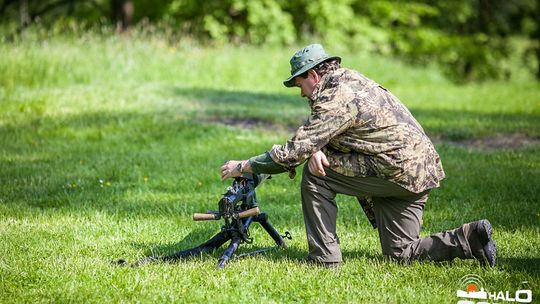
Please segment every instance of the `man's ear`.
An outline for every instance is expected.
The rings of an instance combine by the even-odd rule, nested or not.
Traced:
[[[313,78],[316,82],[317,83],[319,82],[321,78],[317,72],[314,70],[312,69],[308,71],[308,76],[314,77]]]

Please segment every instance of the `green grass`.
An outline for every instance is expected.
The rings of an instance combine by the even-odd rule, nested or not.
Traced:
[[[515,291],[527,280],[535,302],[540,293],[540,199],[540,147],[486,151],[461,147],[455,141],[520,133],[535,141],[540,138],[540,85],[522,74],[508,81],[457,86],[444,79],[435,67],[412,68],[388,59],[356,54],[342,54],[344,65],[355,68],[389,88],[409,107],[431,137],[436,137],[447,176],[440,189],[433,191],[425,210],[422,236],[456,227],[465,222],[488,217],[493,224],[499,248],[499,266],[485,270],[470,260],[455,260],[450,263],[417,263],[405,266],[382,259],[377,232],[371,229],[353,198],[339,197],[338,230],[346,263],[337,271],[299,265],[297,261],[307,253],[299,193],[299,180],[277,175],[258,189],[260,205],[280,233],[289,230],[293,236],[289,249],[233,261],[223,270],[214,269],[221,251],[177,264],[154,264],[135,269],[116,267],[110,262],[125,257],[129,262],[151,254],[165,254],[197,245],[218,231],[222,222],[193,223],[191,213],[215,208],[228,183],[220,183],[218,171],[224,160],[247,158],[288,139],[292,128],[304,120],[310,111],[298,91],[282,88],[281,81],[288,73],[288,59],[294,49],[281,50],[250,47],[203,48],[185,41],[171,47],[158,39],[101,38],[90,36],[79,39],[54,38],[0,44],[0,235],[0,303],[43,302],[292,302],[455,303],[460,280],[465,274],[480,274],[489,290]],[[258,227],[251,227],[255,243],[241,248],[242,252],[273,245],[270,238]],[[218,122],[236,120],[256,126],[250,129]]]

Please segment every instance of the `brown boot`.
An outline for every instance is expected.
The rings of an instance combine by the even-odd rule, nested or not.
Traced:
[[[492,267],[496,265],[497,251],[496,242],[492,238],[492,226],[487,219],[477,221],[463,225],[469,227],[464,227],[464,231],[465,237],[469,243],[473,257],[478,260],[482,266],[486,265],[486,261]]]

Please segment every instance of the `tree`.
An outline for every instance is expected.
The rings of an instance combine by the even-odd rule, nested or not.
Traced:
[[[111,0],[110,5],[111,19],[116,26],[117,32],[123,32],[129,28],[133,24],[134,8],[134,2],[131,0]]]
[[[512,51],[509,38],[517,35],[528,38],[530,46],[525,55],[540,80],[540,6],[538,0],[320,0],[205,0],[0,0],[0,24],[19,25],[19,32],[39,19],[39,27],[58,29],[74,24],[101,25],[104,16],[115,27],[117,32],[123,32],[143,19],[152,22],[164,21],[174,25],[171,29],[203,41],[284,45],[295,43],[300,36],[330,44],[333,49],[346,49],[380,53],[386,56],[395,56],[414,64],[439,63],[450,77],[457,81],[472,81],[502,77],[509,75],[501,63],[507,59]]]

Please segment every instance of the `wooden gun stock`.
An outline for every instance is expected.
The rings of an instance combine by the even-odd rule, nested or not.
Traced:
[[[217,214],[207,213],[194,213],[193,216],[193,220],[196,221],[212,220],[216,220],[220,218],[219,217]]]
[[[195,221],[216,220],[220,219],[220,215],[213,213],[194,213],[193,216],[193,220]],[[260,208],[256,207],[238,213],[238,218],[243,218],[252,216],[256,216],[260,214]]]
[[[254,207],[256,208],[253,208],[243,211],[238,214],[239,216],[239,218],[243,218],[252,216],[256,216],[260,214],[260,211],[258,207]]]

